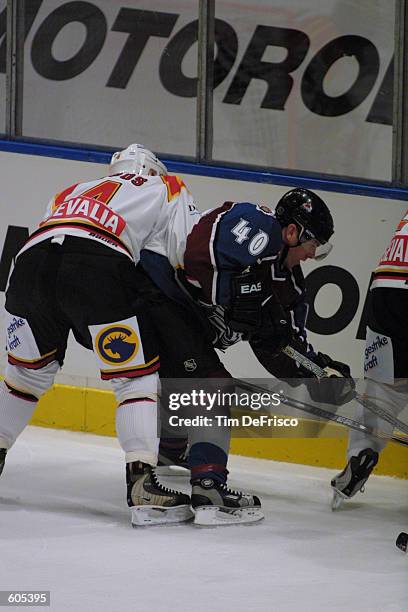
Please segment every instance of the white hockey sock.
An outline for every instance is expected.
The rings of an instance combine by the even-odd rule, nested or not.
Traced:
[[[125,402],[118,406],[116,413],[116,428],[118,440],[126,454],[126,462],[139,461],[153,465],[157,465],[157,460],[159,440],[158,433],[157,402],[144,399],[139,401],[135,400]]]
[[[14,443],[16,439],[22,432],[28,423],[37,405],[37,402],[21,398],[11,393],[6,386],[4,382],[0,382],[0,447],[9,449]]]

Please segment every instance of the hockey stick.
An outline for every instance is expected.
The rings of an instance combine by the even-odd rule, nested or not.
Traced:
[[[279,394],[282,402],[291,407],[324,419],[332,421],[358,431],[386,440],[390,440],[403,445],[408,446],[408,439],[397,436],[389,435],[384,432],[362,424],[350,418],[332,413],[324,409],[302,401],[291,398],[286,395]],[[270,393],[270,389],[247,382],[240,379],[234,379],[237,385],[252,392],[263,393]]]
[[[404,433],[408,434],[408,425],[404,423],[396,417],[380,407],[360,394],[356,393],[355,396],[356,401],[365,408]],[[313,373],[318,379],[329,378],[329,377],[326,371],[304,355],[289,345],[281,349],[287,356],[301,364],[306,369]]]

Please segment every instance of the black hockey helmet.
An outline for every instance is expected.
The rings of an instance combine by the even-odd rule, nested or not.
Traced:
[[[275,211],[276,217],[283,228],[291,223],[295,223],[299,229],[299,242],[304,242],[307,240],[315,239],[321,244],[327,243],[334,232],[333,218],[325,202],[316,194],[304,188],[296,188],[284,194],[277,204]]]

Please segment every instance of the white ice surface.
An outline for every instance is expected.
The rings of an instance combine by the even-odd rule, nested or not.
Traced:
[[[188,525],[132,529],[125,499],[123,455],[115,439],[31,427],[26,430],[8,456],[5,470],[0,480],[0,589],[50,590],[52,611],[223,612],[344,612],[408,612],[408,558],[395,547],[396,535],[408,529],[408,482],[384,477],[371,477],[365,494],[348,503],[335,514],[329,509],[331,470],[237,457],[230,460],[231,485],[258,493],[262,498],[266,519],[257,525],[201,529]]]

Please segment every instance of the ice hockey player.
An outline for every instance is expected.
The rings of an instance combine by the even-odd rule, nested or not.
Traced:
[[[190,497],[162,486],[154,470],[157,460],[158,441],[157,428],[157,387],[159,364],[159,344],[149,315],[163,306],[163,297],[137,263],[141,248],[151,240],[150,248],[166,256],[174,267],[181,265],[185,246],[184,240],[197,214],[193,198],[178,176],[168,176],[167,169],[155,155],[140,145],[133,145],[113,155],[109,175],[97,180],[72,185],[53,198],[49,204],[44,218],[19,253],[6,296],[6,332],[8,361],[0,391],[0,473],[3,468],[6,454],[27,424],[40,398],[51,386],[63,362],[70,329],[80,345],[93,350],[103,379],[111,381],[118,403],[116,414],[117,435],[126,457],[127,499],[132,511],[132,524],[146,524],[184,521],[191,518]]]
[[[300,263],[309,259],[321,260],[332,250],[330,238],[334,232],[333,219],[327,206],[317,194],[302,188],[296,188],[286,193],[279,201],[274,212],[263,205],[229,202],[203,216],[188,235],[183,269],[178,275],[189,292],[207,313],[207,317],[216,331],[216,348],[224,349],[241,340],[248,340],[257,358],[267,370],[279,379],[289,379],[296,385],[296,379],[310,377],[311,373],[279,351],[291,341],[312,360],[323,368],[330,368],[342,378],[350,378],[350,371],[347,365],[333,360],[328,356],[315,352],[307,340],[305,325],[308,311],[304,278]],[[336,397],[331,389],[327,398],[316,393],[317,399],[335,404],[343,402],[350,394],[351,381],[344,380],[336,388]]]
[[[365,396],[396,417],[408,404],[408,329],[406,321],[406,313],[408,305],[408,263],[405,255],[408,244],[408,211],[398,225],[389,245],[382,256],[374,273],[370,288],[364,359]],[[331,484],[334,492],[333,507],[338,507],[343,499],[350,499],[359,491],[363,490],[366,482],[378,461],[379,455],[386,445],[387,441],[361,432],[350,431],[347,455],[348,461],[343,471],[333,478]],[[392,434],[392,426],[360,406],[356,418],[366,425],[380,429],[386,433]]]
[[[277,204],[275,214],[267,207],[250,203],[227,202],[222,206],[204,214],[188,236],[184,258],[184,270],[178,270],[178,280],[211,325],[213,346],[223,350],[241,340],[248,340],[258,360],[272,375],[295,384],[312,375],[279,351],[290,342],[295,341],[299,349],[322,368],[330,368],[331,374],[339,377],[340,385],[328,388],[322,397],[321,387],[310,385],[311,394],[316,400],[338,405],[349,400],[354,386],[348,366],[320,353],[316,353],[307,341],[305,327],[307,313],[304,280],[299,262],[324,256],[332,249],[329,240],[333,232],[333,220],[327,207],[321,198],[308,190],[297,188],[286,193]],[[197,439],[190,449],[189,459],[192,475],[192,503],[210,504],[211,496],[222,492],[221,488],[226,476],[226,467],[230,433],[224,428],[217,443]],[[141,255],[142,264],[167,295],[170,291],[162,272],[166,264],[144,249]],[[162,438],[160,447],[162,461],[168,463],[180,463],[186,442]],[[198,350],[193,355],[195,362],[200,363],[200,356]]]
[[[7,453],[28,422],[41,395],[51,386],[64,358],[68,334],[71,329],[77,341],[85,347],[94,351],[103,379],[111,381],[118,403],[116,414],[116,429],[126,460],[127,500],[132,512],[133,525],[185,521],[192,517],[189,496],[162,487],[155,470],[159,442],[157,432],[157,388],[159,367],[162,377],[196,376],[201,377],[228,377],[212,345],[207,341],[193,309],[165,296],[138,264],[142,249],[166,262],[172,270],[182,267],[186,238],[199,216],[192,196],[180,178],[167,174],[167,169],[151,152],[140,145],[131,145],[126,149],[113,155],[109,175],[100,179],[71,186],[52,199],[43,220],[19,253],[6,296],[6,330],[8,357],[4,383],[0,386],[0,472]],[[223,465],[222,480],[207,493],[214,512],[223,504],[222,517],[229,513],[235,522],[251,522],[263,518],[258,497],[228,489]],[[205,487],[205,475],[218,468],[215,455],[212,465],[194,466],[195,475]],[[218,431],[208,435],[214,448],[218,449]],[[192,456],[200,457],[199,443],[196,449],[192,445]],[[203,500],[195,496],[195,508],[203,504]]]

